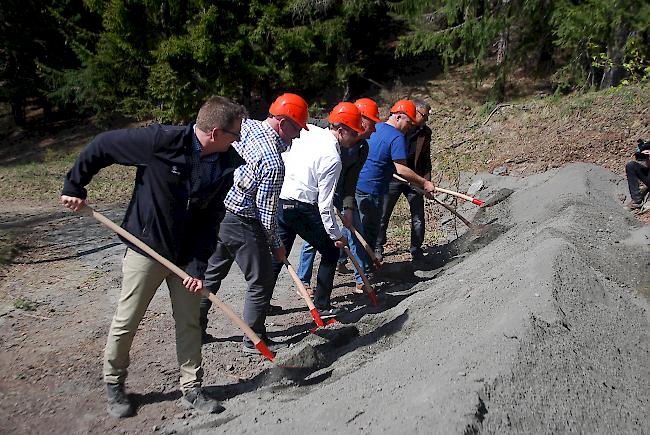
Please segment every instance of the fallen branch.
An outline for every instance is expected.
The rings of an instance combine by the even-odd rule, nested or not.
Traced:
[[[500,108],[514,105],[506,103],[501,103],[496,106],[489,115],[482,125],[484,126],[488,123],[490,119]]]

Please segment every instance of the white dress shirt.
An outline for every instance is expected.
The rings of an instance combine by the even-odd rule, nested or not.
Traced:
[[[308,124],[309,131],[302,130],[298,139],[294,139],[290,150],[282,154],[285,164],[285,176],[280,194],[280,198],[318,205],[319,211],[324,228],[332,241],[343,237],[340,228],[335,218],[333,199],[341,169],[341,162],[338,142],[329,128],[321,128],[314,125]]]

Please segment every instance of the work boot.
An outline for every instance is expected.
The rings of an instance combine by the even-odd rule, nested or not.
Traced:
[[[383,252],[379,250],[375,250],[374,252],[375,258],[376,256],[377,261],[381,263],[383,260]]]
[[[199,386],[184,393],[180,403],[187,409],[192,409],[204,414],[223,412],[225,409],[218,401],[206,395]]]
[[[132,416],[134,413],[133,407],[124,390],[124,384],[113,384],[107,383],[106,386],[107,396],[108,400],[107,409],[108,414],[114,417],[121,418]]]
[[[354,290],[353,288],[353,293],[359,294],[363,294],[364,292],[364,284],[362,283],[357,283],[355,286]]]

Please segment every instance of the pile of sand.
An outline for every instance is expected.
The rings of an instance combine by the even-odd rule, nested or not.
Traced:
[[[385,306],[349,324],[331,328],[317,336],[308,336],[287,353],[284,360],[305,369],[272,369],[248,383],[246,390],[225,402],[226,414],[197,418],[188,426],[175,427],[179,431],[239,433],[348,433],[366,431],[391,433],[484,432],[595,432],[642,433],[650,428],[650,352],[648,303],[640,291],[649,287],[650,231],[623,208],[619,197],[625,187],[620,177],[593,165],[575,164],[523,179],[480,174],[486,186],[478,195],[485,199],[507,188],[515,191],[506,199],[474,216],[476,222],[493,222],[492,226],[464,236],[467,254],[453,259],[430,280],[383,294]],[[466,206],[462,211],[469,216],[477,209]]]

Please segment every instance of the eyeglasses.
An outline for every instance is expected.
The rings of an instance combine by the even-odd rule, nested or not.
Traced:
[[[241,139],[241,133],[237,132],[234,132],[224,128],[220,128],[220,130],[233,136],[236,138],[236,141],[240,141]]]
[[[341,124],[339,128],[340,128],[345,131],[351,136],[353,137],[357,137],[359,134],[358,132],[345,125]]]
[[[423,117],[423,118],[428,119],[429,116],[429,112],[425,113],[423,113],[418,110],[417,112]]]

